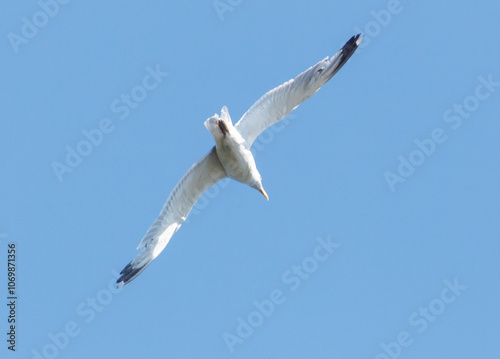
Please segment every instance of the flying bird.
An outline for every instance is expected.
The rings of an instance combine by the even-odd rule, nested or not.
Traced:
[[[250,186],[269,198],[262,184],[262,179],[250,150],[253,142],[265,129],[280,121],[316,92],[329,80],[334,76],[353,54],[361,42],[363,37],[359,34],[354,36],[331,58],[327,57],[294,78],[263,95],[243,116],[233,127],[226,105],[222,108],[221,115],[215,114],[203,123],[215,141],[215,146],[188,170],[172,191],[158,217],[150,227],[137,248],[140,252],[136,256],[120,273],[117,283],[118,287],[125,285],[138,276],[164,249],[173,235],[178,230],[201,195],[214,184],[227,177]]]

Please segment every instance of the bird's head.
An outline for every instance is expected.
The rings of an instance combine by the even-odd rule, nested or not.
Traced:
[[[253,188],[257,190],[264,195],[264,196],[268,201],[269,199],[269,198],[266,192],[263,187],[261,180],[258,181],[256,181],[253,185],[249,185]]]

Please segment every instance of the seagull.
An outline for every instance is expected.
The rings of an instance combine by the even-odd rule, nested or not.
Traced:
[[[281,120],[314,94],[339,71],[356,50],[364,37],[359,34],[354,36],[331,58],[327,57],[294,78],[266,93],[255,103],[250,108],[234,126],[226,106],[222,108],[221,115],[215,114],[203,123],[215,141],[215,146],[201,159],[191,166],[170,194],[162,210],[141,241],[137,248],[140,252],[136,256],[120,273],[117,283],[119,288],[137,277],[164,249],[173,235],[178,230],[201,195],[214,184],[227,177],[247,185],[259,191],[269,201],[268,196],[262,185],[262,179],[250,150],[253,142],[261,132]]]

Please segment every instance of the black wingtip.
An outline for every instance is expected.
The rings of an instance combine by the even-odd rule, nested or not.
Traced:
[[[341,49],[342,53],[342,65],[349,59],[358,47],[361,42],[363,38],[361,34],[359,34],[352,36],[345,44]]]
[[[340,60],[336,66],[334,71],[331,73],[331,77],[335,75],[343,66],[346,63],[356,50],[364,37],[360,34],[359,34],[352,36],[345,44],[341,49],[339,52],[341,57]]]
[[[128,263],[120,273],[120,277],[118,278],[116,282],[118,287],[121,287],[127,284],[137,277],[140,273],[145,270],[145,269],[151,262],[151,261],[146,264],[140,267],[133,268],[132,263],[133,262]]]
[[[355,35],[350,38],[346,44],[347,46],[349,43],[353,43],[355,44],[357,43],[361,36],[361,40],[363,37],[361,33],[359,33]],[[359,44],[359,43],[357,44],[358,46]]]

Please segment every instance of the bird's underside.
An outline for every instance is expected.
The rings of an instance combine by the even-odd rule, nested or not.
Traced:
[[[360,44],[362,38],[359,34],[354,36],[331,58],[325,58],[296,77],[268,92],[253,105],[233,127],[227,108],[223,107],[220,117],[216,114],[205,121],[205,126],[215,140],[215,145],[210,152],[190,168],[171,192],[162,210],[137,247],[140,252],[121,272],[117,282],[119,287],[127,284],[140,274],[159,254],[182,224],[199,197],[210,187],[221,179],[228,177],[256,189],[268,198],[262,184],[262,180],[250,150],[252,144],[261,132],[281,120],[316,92],[345,64]]]

